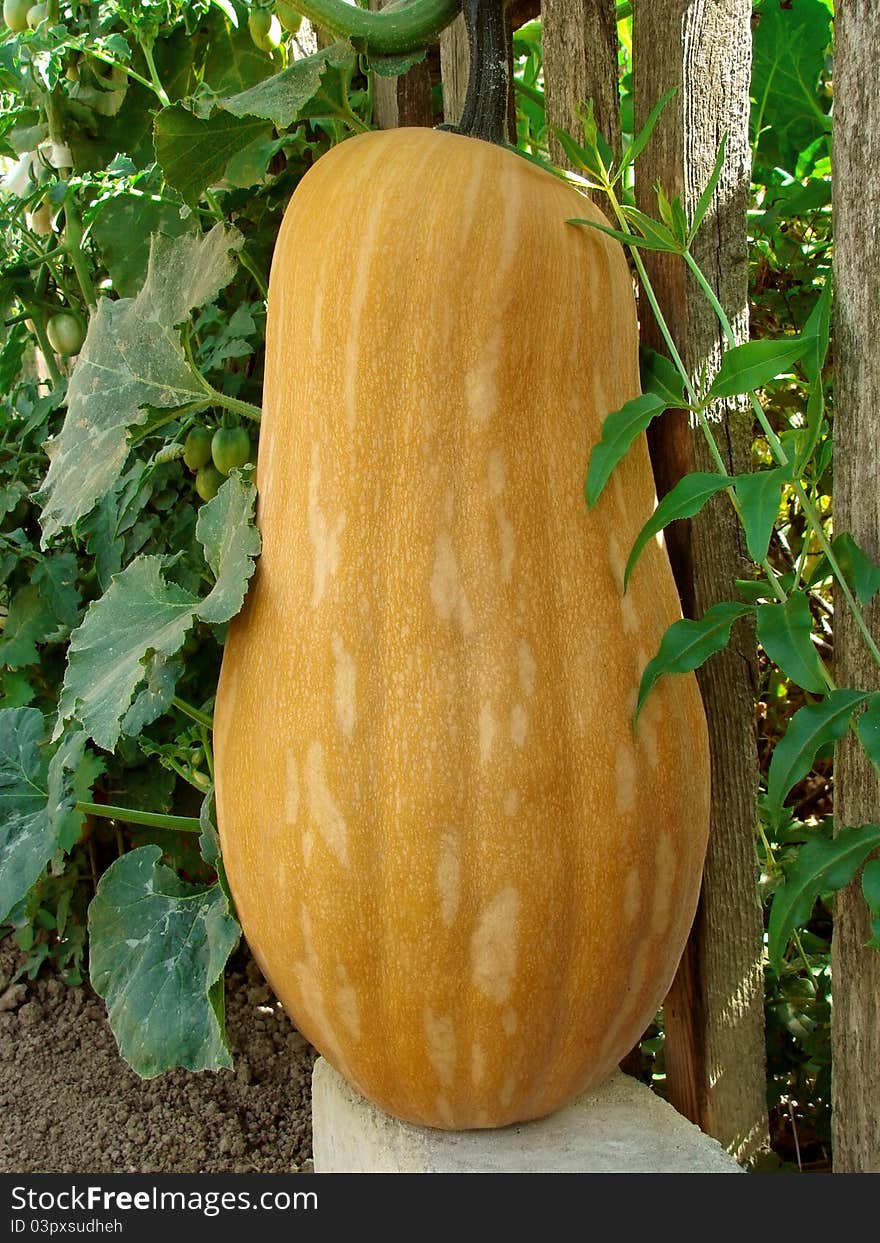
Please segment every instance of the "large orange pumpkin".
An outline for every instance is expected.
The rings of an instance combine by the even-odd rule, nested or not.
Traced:
[[[695,910],[707,834],[709,779],[705,722],[693,675],[661,679],[634,730],[632,720],[640,674],[679,608],[666,553],[652,540],[623,593],[625,557],[655,501],[646,447],[637,443],[592,512],[584,504],[582,480],[604,417],[638,392],[636,312],[625,258],[616,241],[565,221],[598,212],[571,187],[503,147],[446,132],[406,129],[356,137],[325,154],[297,188],[283,222],[271,273],[265,397],[258,475],[263,553],[244,610],[230,628],[216,708],[217,801],[224,861],[247,942],[301,1032],[366,1096],[402,1119],[444,1128],[492,1127],[544,1115],[609,1074],[649,1023],[673,976]]]

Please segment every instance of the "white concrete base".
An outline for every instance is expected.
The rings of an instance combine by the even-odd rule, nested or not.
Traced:
[[[470,1173],[559,1172],[601,1173],[674,1172],[734,1173],[743,1171],[715,1140],[708,1137],[643,1084],[619,1072],[603,1084],[549,1117],[496,1130],[454,1132],[430,1129],[404,1123],[386,1114],[363,1098],[321,1057],[315,1065],[312,1084],[314,1168],[316,1173]]]

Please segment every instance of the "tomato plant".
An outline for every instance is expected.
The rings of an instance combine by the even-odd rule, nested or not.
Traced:
[[[4,0],[3,9],[3,19],[6,26],[15,33],[20,33],[28,29],[27,16],[33,0]]]
[[[209,428],[198,426],[190,430],[184,443],[183,460],[190,469],[195,470],[207,466],[211,459],[211,450],[213,434]]]
[[[46,336],[53,350],[58,354],[66,357],[78,353],[85,338],[85,330],[81,321],[77,316],[69,312],[63,311],[55,314],[48,320],[46,327]]]
[[[251,450],[249,434],[245,428],[227,428],[221,427],[214,434],[211,445],[211,456],[218,471],[225,477],[234,468],[244,466],[250,459]]]

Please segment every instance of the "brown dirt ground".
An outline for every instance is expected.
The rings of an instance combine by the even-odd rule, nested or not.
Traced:
[[[0,944],[0,1169],[6,1173],[160,1172],[165,1173],[288,1173],[311,1168],[310,1077],[315,1054],[281,1009],[246,950],[237,951],[226,974],[227,1034],[235,1062],[234,1070],[202,1073],[175,1072],[142,1082],[120,1058],[106,1020],[105,1004],[87,987],[69,988],[52,975],[9,985],[16,966],[16,951],[8,941]]]

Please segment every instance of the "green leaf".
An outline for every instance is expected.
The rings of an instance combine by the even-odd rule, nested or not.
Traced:
[[[832,540],[832,547],[845,579],[855,593],[861,605],[867,605],[880,588],[880,566],[869,557],[859,546],[849,532],[841,532]]]
[[[869,860],[865,866],[862,875],[862,890],[866,901],[874,917],[880,916],[880,859]]]
[[[93,221],[91,231],[100,249],[115,290],[121,298],[134,298],[142,287],[147,272],[152,234],[160,233],[167,237],[176,237],[196,229],[196,219],[193,215],[181,220],[180,209],[176,204],[147,195],[119,194],[105,200],[100,206]]]
[[[785,733],[774,749],[768,774],[768,810],[775,820],[781,815],[783,802],[790,791],[811,769],[819,749],[827,743],[840,740],[846,733],[853,711],[867,699],[867,693],[849,690],[831,691],[820,703],[807,705],[794,714]]]
[[[826,281],[804,326],[802,337],[807,347],[802,357],[801,364],[807,380],[812,384],[819,380],[826,359],[830,338],[832,299],[832,283],[830,277]]]
[[[869,854],[880,845],[880,826],[867,824],[843,829],[832,839],[813,838],[801,848],[784,884],[775,894],[771,910],[768,929],[768,949],[771,965],[778,976],[782,973],[784,950],[793,931],[809,920],[816,899],[823,893],[837,891],[849,883]]]
[[[627,563],[624,578],[624,589],[642,551],[650,539],[671,522],[692,517],[698,513],[710,498],[733,483],[733,478],[711,472],[693,472],[686,475],[665,495],[641,530],[634,544]]]
[[[666,407],[665,400],[652,394],[645,394],[630,400],[620,409],[608,415],[602,426],[601,441],[592,449],[586,483],[586,499],[590,509],[595,505],[614,469],[636,438]]]
[[[670,249],[667,245],[658,241],[650,240],[637,234],[624,232],[592,220],[573,218],[566,223],[592,228],[604,233],[626,245],[638,248],[664,251]]]
[[[672,231],[666,224],[653,219],[635,207],[627,206],[622,209],[626,219],[638,229],[643,238],[656,244],[656,248],[670,251],[678,248],[678,242]]]
[[[221,112],[207,119],[199,118],[178,103],[163,109],[156,118],[154,129],[154,141],[157,159],[167,180],[191,207],[196,208],[205,189],[223,179],[228,165],[245,148],[256,141],[267,142],[272,136],[270,128],[260,120],[235,117]]]
[[[87,801],[88,790],[101,768],[95,766],[85,752],[86,733],[80,729],[66,732],[48,765],[47,786],[47,810],[53,834],[58,846],[65,850],[71,850],[80,838],[86,816],[75,808],[76,801]]]
[[[721,176],[726,152],[727,134],[725,133],[722,137],[708,182],[696,205],[687,238],[687,246],[691,245],[702,223],[711,202]]]
[[[757,607],[757,638],[771,661],[778,666],[789,679],[809,691],[822,694],[826,688],[817,652],[811,640],[812,621],[807,594],[797,591],[782,603],[764,603]]]
[[[80,571],[75,554],[71,552],[54,552],[43,557],[34,569],[32,579],[59,624],[66,630],[72,629],[77,623],[80,598],[76,580]]]
[[[5,922],[12,908],[23,899],[43,872],[58,847],[55,824],[49,818],[47,797],[47,762],[42,748],[45,738],[45,723],[42,714],[35,708],[24,707],[0,711],[0,923]]]
[[[48,446],[51,464],[42,488],[44,542],[85,515],[108,492],[120,473],[128,453],[127,431],[147,421],[146,404],[166,410],[206,396],[201,379],[193,373],[182,352],[176,328],[194,307],[212,299],[235,275],[235,264],[228,253],[244,244],[241,234],[217,224],[206,236],[188,235],[173,239],[153,237],[147,280],[135,299],[101,300],[89,324],[86,340],[69,384],[67,416],[59,436]]]
[[[382,55],[375,53],[369,53],[368,58],[369,68],[375,71],[379,76],[390,77],[400,76],[407,73],[411,68],[425,60],[427,53],[427,48],[419,51],[404,55]]]
[[[75,716],[98,745],[111,752],[119,739],[122,719],[128,711],[135,691],[148,676],[143,662],[148,652],[170,657],[179,650],[194,619],[199,600],[175,585],[164,582],[161,572],[161,558],[143,555],[135,560],[120,574],[115,576],[107,592],[89,607],[83,622],[70,638],[69,661],[59,702],[57,732],[63,722]]]
[[[116,860],[102,877],[89,909],[90,973],[93,987],[107,1002],[109,1021],[122,1056],[142,1078],[151,1078],[177,1066],[193,1071],[231,1067],[232,1061],[211,995],[240,936],[239,926],[229,913],[227,900],[218,884],[205,889],[186,885],[171,870],[160,863],[161,849],[154,845],[138,848]]]
[[[259,555],[261,546],[260,535],[253,523],[256,494],[255,486],[243,482],[236,470],[229,477],[212,500],[201,507],[196,528],[197,537],[204,547],[206,559],[217,580],[208,597],[199,605],[198,614],[202,621],[216,623],[228,621],[241,610],[248,582],[254,570],[254,559]]]
[[[880,771],[880,692],[875,692],[870,695],[865,711],[856,717],[856,732],[867,755],[876,768]]]
[[[58,628],[57,620],[38,587],[30,582],[17,591],[11,601],[0,644],[0,663],[11,669],[35,664],[40,660],[37,645],[45,642]]]
[[[764,339],[752,341],[731,348],[723,356],[721,365],[706,398],[712,400],[751,392],[765,385],[788,370],[804,353],[806,345],[802,337],[779,339]]]
[[[734,490],[740,509],[750,558],[759,566],[767,556],[770,540],[778,513],[783,485],[789,481],[790,473],[788,469],[782,467],[769,470],[760,470],[737,476],[734,481]]]
[[[170,708],[173,699],[177,683],[183,672],[183,662],[177,657],[170,658],[151,650],[142,660],[144,683],[137,692],[121,723],[121,732],[131,737],[137,737],[150,724]]]
[[[669,102],[678,91],[678,87],[672,87],[664,93],[651,110],[642,128],[629,144],[622,157],[612,181],[616,182],[630,164],[634,162],[645,148],[664,109]]]
[[[307,106],[324,90],[324,101],[316,105],[319,116],[327,107],[327,101],[334,95],[334,71],[343,70],[350,75],[356,64],[356,55],[350,45],[344,42],[337,42],[311,55],[297,60],[287,68],[243,92],[220,99],[220,106],[235,117],[256,117],[268,120],[281,129],[287,129],[304,114],[315,115]],[[331,110],[332,115],[338,115],[342,108],[341,99]]]
[[[0,675],[0,687],[2,691],[0,698],[0,710],[23,707],[31,703],[36,698],[37,693],[27,674],[21,671],[10,671]]]
[[[753,101],[751,112],[752,142],[758,162],[769,168],[779,166],[792,173],[796,171],[799,155],[828,130],[829,119],[822,114],[828,104],[819,99],[817,88],[824,66],[825,53],[831,41],[831,20],[827,7],[819,0],[769,0],[761,7],[753,37],[751,96]]]
[[[658,653],[646,666],[640,684],[635,719],[637,721],[648,695],[661,676],[691,672],[703,664],[710,656],[724,648],[729,643],[731,627],[737,619],[752,612],[751,606],[741,603],[723,602],[708,608],[700,620],[683,619],[672,624],[664,634]]]
[[[683,381],[676,367],[670,359],[646,346],[641,346],[639,352],[642,393],[650,393],[662,399],[668,408],[678,409],[687,405],[683,390]]]

